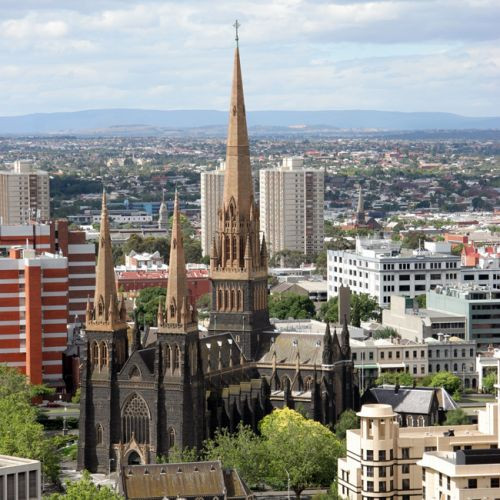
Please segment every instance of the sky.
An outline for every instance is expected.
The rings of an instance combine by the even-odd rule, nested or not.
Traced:
[[[247,110],[296,110],[371,109],[397,111],[441,111],[473,116],[500,116],[500,0],[104,0],[0,0],[0,116],[45,112],[106,108],[179,109],[226,109],[228,105],[234,42],[234,19],[240,22],[240,49]]]

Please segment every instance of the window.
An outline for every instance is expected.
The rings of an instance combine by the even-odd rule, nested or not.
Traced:
[[[410,464],[403,464],[402,467],[402,474],[409,474],[410,472]]]
[[[385,492],[386,490],[386,483],[384,480],[383,482],[379,482],[379,491],[381,492]]]
[[[379,454],[379,461],[385,461],[386,459],[386,451],[384,450],[380,450],[378,456]]]
[[[365,471],[367,477],[374,477],[374,467],[372,466],[366,466]]]
[[[366,460],[369,461],[373,461],[373,450],[366,450]]]
[[[468,479],[468,487],[469,489],[473,489],[477,488],[477,479]]]
[[[409,451],[411,449],[407,448],[402,448],[402,459],[408,459],[410,458]]]
[[[410,488],[410,480],[408,479],[403,479],[402,482],[402,489],[405,490],[409,490]]]
[[[381,351],[380,355],[381,359],[384,359],[385,355],[384,351]]]
[[[101,425],[99,424],[97,424],[96,429],[96,444],[98,445],[102,444],[103,440],[103,429]]]
[[[493,488],[499,488],[500,486],[500,478],[491,478],[490,483],[490,487]]]
[[[366,481],[366,491],[373,491],[373,481]]]
[[[379,477],[384,477],[385,479],[386,475],[386,467],[380,467],[379,470]]]

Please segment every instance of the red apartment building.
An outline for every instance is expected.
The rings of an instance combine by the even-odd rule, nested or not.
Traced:
[[[8,255],[9,249],[14,246],[22,246],[34,249],[38,253],[49,252],[54,254],[60,252],[63,256],[67,257],[69,270],[68,277],[68,314],[67,319],[68,323],[73,323],[76,315],[80,322],[84,322],[87,298],[93,301],[95,281],[95,247],[93,243],[86,243],[85,232],[69,230],[67,220],[57,220],[46,223],[38,223],[19,225],[0,225],[0,254]]]
[[[36,384],[44,383],[56,387],[64,387],[62,354],[67,344],[68,295],[69,276],[68,271],[68,259],[60,254],[38,254],[32,249],[14,248],[10,249],[9,258],[0,258],[0,363],[18,368],[28,376],[31,383]]]

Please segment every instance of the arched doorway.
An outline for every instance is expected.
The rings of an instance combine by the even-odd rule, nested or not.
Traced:
[[[129,455],[127,461],[128,465],[140,465],[141,463],[141,459],[139,455],[136,451],[132,451]]]

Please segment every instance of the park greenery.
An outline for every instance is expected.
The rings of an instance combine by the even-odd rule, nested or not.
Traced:
[[[152,326],[157,324],[157,314],[160,301],[164,304],[166,297],[166,289],[162,287],[149,287],[140,290],[135,303],[137,318],[139,325],[143,326]]]
[[[400,337],[399,333],[395,329],[391,327],[386,326],[376,330],[375,330],[372,336],[373,340],[381,339],[385,339],[396,338]]]
[[[346,431],[352,429],[358,429],[360,426],[360,418],[357,416],[355,411],[351,409],[347,409],[340,415],[338,420],[335,426],[335,433],[338,439],[345,439],[346,435]]]
[[[271,318],[286,319],[290,318],[297,319],[306,319],[315,317],[316,313],[315,305],[309,297],[293,293],[278,293],[270,296],[269,299],[269,314]]]
[[[379,376],[375,381],[375,385],[393,385],[408,386],[413,387],[414,379],[409,373],[405,372],[394,372],[382,372]]]
[[[446,419],[443,425],[465,425],[470,423],[467,415],[463,409],[458,408],[453,410],[449,410],[446,414]]]
[[[483,392],[490,394],[494,394],[495,392],[495,385],[497,382],[497,376],[496,372],[489,372],[483,379],[482,386]]]

